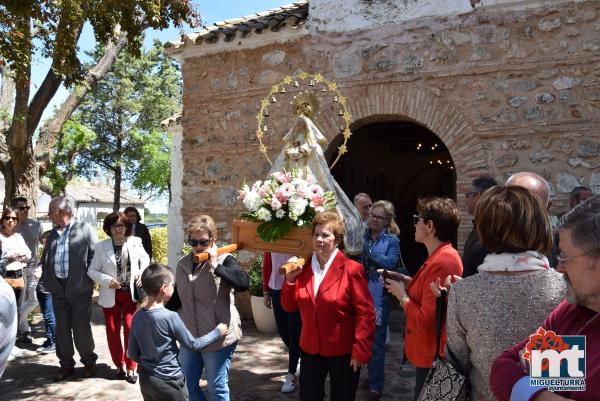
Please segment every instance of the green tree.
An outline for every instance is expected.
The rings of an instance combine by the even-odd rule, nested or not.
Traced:
[[[96,133],[81,123],[81,115],[75,114],[71,119],[66,122],[61,132],[54,158],[52,162],[49,166],[41,186],[44,190],[54,196],[64,194],[67,184],[74,176],[78,172],[76,157],[81,151],[89,148],[91,143],[96,140]]]
[[[80,174],[89,177],[95,177],[108,170],[114,177],[114,193],[113,210],[120,209],[120,196],[122,180],[126,179],[132,182],[134,187],[144,192],[147,198],[160,194],[167,190],[170,176],[170,143],[168,135],[160,129],[160,122],[181,108],[181,79],[177,64],[165,54],[163,46],[159,41],[155,41],[153,48],[136,58],[125,52],[119,56],[113,67],[104,78],[92,91],[76,112],[77,116],[85,126],[95,133],[96,138],[83,148],[77,158],[77,169]]]
[[[125,46],[132,55],[139,54],[142,34],[146,28],[165,29],[171,24],[181,28],[185,22],[193,26],[199,22],[199,16],[189,0],[148,0],[142,1],[120,0],[5,0],[0,3],[0,115],[5,117],[0,123],[0,170],[5,178],[5,203],[17,194],[23,195],[35,202],[40,178],[46,173],[59,135],[65,123],[90,90],[94,88],[110,68],[121,51]],[[87,22],[92,26],[97,44],[104,45],[104,52],[92,68],[84,68],[78,56],[78,43],[83,27]],[[53,118],[41,128],[34,148],[32,139],[39,125],[43,113],[61,84],[74,88]],[[31,65],[33,57],[42,57],[51,59],[51,66],[41,85],[32,94],[31,77]],[[13,81],[13,85],[4,85],[7,80]]]

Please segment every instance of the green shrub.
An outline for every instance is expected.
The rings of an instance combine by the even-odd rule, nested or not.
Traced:
[[[253,263],[249,271],[250,283],[249,294],[253,296],[258,296],[263,297],[262,267],[263,263],[263,258],[262,253]]]
[[[108,239],[109,237],[104,231],[102,228],[97,228],[96,230],[97,236],[99,241],[102,241]]]
[[[152,248],[153,252],[152,259],[155,262],[167,265],[168,261],[168,238],[167,227],[161,227],[159,228],[154,228],[149,230],[151,235],[152,243]]]

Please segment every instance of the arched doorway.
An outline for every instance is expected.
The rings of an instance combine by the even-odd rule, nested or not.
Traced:
[[[390,200],[396,208],[397,222],[400,227],[401,250],[404,263],[411,272],[415,272],[426,258],[427,254],[425,247],[415,242],[412,215],[416,213],[415,206],[418,198],[429,196],[441,196],[456,199],[456,171],[449,151],[440,138],[427,128],[414,122],[397,119],[388,121],[369,123],[353,130],[353,134],[348,143],[349,152],[342,157],[332,172],[341,187],[351,199],[356,193],[367,192],[375,200],[383,199]],[[341,140],[338,136],[330,144],[327,154],[331,161]]]

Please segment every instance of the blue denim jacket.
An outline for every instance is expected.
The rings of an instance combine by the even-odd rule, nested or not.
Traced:
[[[370,280],[380,278],[376,271],[381,268],[391,270],[396,269],[400,253],[400,242],[397,236],[388,232],[386,227],[375,241],[371,240],[371,234],[370,229],[365,230],[363,251],[362,258],[362,262],[367,276]]]

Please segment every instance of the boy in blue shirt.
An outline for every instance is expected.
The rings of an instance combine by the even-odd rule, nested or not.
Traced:
[[[204,336],[197,338],[193,337],[177,313],[168,310],[163,306],[171,297],[173,293],[174,276],[169,267],[159,264],[152,264],[144,270],[141,278],[142,287],[148,296],[148,304],[134,315],[130,332],[128,353],[130,358],[136,361],[141,367],[139,371],[141,392],[145,401],[187,401],[189,396],[185,381],[178,358],[179,349],[176,340],[183,346],[197,352],[224,336],[227,330],[227,325],[221,323],[214,329]]]

